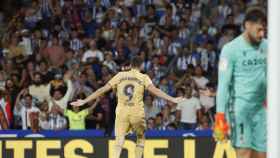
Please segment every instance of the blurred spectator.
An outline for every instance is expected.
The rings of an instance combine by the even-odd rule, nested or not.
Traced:
[[[0,129],[2,130],[9,129],[8,121],[7,120],[5,116],[4,109],[3,111],[2,107],[0,107]]]
[[[23,53],[24,52],[23,56],[29,56],[33,54],[31,39],[31,35],[30,35],[29,31],[24,29],[24,30],[21,31],[21,40],[19,44],[24,49]]]
[[[201,115],[202,115],[200,110],[201,108],[200,102],[198,98],[192,96],[192,89],[189,85],[187,88],[186,86],[185,93],[186,101],[183,102],[178,104],[177,107],[177,117],[179,118],[180,122],[180,126],[182,129],[189,130],[195,129],[197,125],[197,119],[198,121],[201,117]]]
[[[110,70],[111,71],[115,73],[116,73],[118,69],[119,69],[117,64],[116,63],[113,59],[112,53],[111,52],[107,52],[106,54],[105,52],[105,59],[103,63],[105,67],[106,65]]]
[[[6,71],[0,71],[0,89],[5,89],[5,85],[6,79],[7,78],[5,72]]]
[[[164,127],[166,127],[171,123],[175,121],[175,116],[170,114],[170,110],[169,106],[165,106],[163,107],[161,112],[163,117],[162,118]]]
[[[231,41],[234,37],[234,31],[230,29],[226,29],[225,31],[224,29],[224,33],[220,39],[219,39],[217,48],[220,50],[221,50],[221,49],[226,43]]]
[[[16,84],[12,79],[7,79],[5,85],[5,90],[1,92],[4,92],[4,96],[5,95],[7,95],[7,100],[8,98],[11,104],[11,109],[12,111],[15,105],[16,98],[18,94],[19,90],[18,88],[19,88]],[[1,94],[2,96],[3,94],[3,93]]]
[[[166,130],[166,126],[164,126],[163,118],[163,114],[162,113],[158,113],[155,118],[155,123],[154,124],[155,128],[153,129],[160,130]]]
[[[86,129],[85,120],[87,116],[93,112],[93,110],[96,106],[99,101],[98,99],[95,103],[88,108],[81,110],[80,107],[76,107],[72,106],[71,107],[70,109],[63,109],[58,106],[56,106],[53,108],[63,114],[64,114],[64,116],[68,118],[69,122],[69,129],[72,130],[84,130]]]
[[[41,60],[39,63],[37,70],[38,69],[37,71],[41,74],[42,84],[46,84],[50,82],[50,81],[54,79],[54,75],[52,71],[50,69],[48,64],[45,60]],[[34,73],[34,80],[36,76],[35,75]]]
[[[179,54],[178,53],[177,64],[177,69],[180,71],[186,71],[188,67],[188,64],[192,64],[190,63],[189,63],[191,59],[189,61],[189,57],[191,57],[187,50],[187,48],[183,48],[182,52],[181,50]]]
[[[83,44],[81,40],[80,40],[78,36],[78,32],[75,30],[74,29],[71,33],[70,48],[76,52],[80,50],[82,47],[83,49]]]
[[[206,88],[206,84],[210,81],[203,75],[203,71],[204,72],[202,67],[200,66],[196,66],[195,69],[195,73],[193,77],[193,79],[197,85],[199,89],[204,89]]]
[[[48,120],[49,126],[48,130],[62,130],[67,128],[67,121],[65,117],[60,113],[56,110],[53,110],[49,115]]]
[[[198,126],[197,126],[196,130],[206,130],[210,129],[210,125],[209,120],[207,116],[203,115],[200,121],[199,122]]]
[[[41,74],[42,73],[37,72],[35,74],[34,72],[34,77],[33,82],[28,88],[28,90],[30,94],[31,95],[36,98],[41,102],[43,102],[45,100],[49,100],[50,96],[50,84],[48,84],[44,83],[43,78]]]
[[[1,119],[3,128],[12,128],[13,122],[13,105],[12,107],[11,103],[9,95],[8,97],[5,91],[2,90],[4,89],[0,89],[0,103],[2,115],[3,115]]]
[[[144,103],[145,115],[146,119],[151,118],[152,116],[152,118],[156,117],[156,116],[161,110],[162,109],[158,106],[153,104],[153,97],[151,95],[147,95],[146,97],[145,95]]]
[[[97,58],[101,63],[102,61],[103,63],[104,57],[103,53],[99,50],[97,49],[96,42],[95,40],[91,40],[89,43],[89,47],[90,49],[85,52],[82,58],[82,62],[88,62],[92,61],[92,58]]]
[[[202,94],[201,93],[199,98],[201,103],[201,104],[203,107],[206,113],[209,109],[210,109],[214,107],[215,105],[215,99],[214,97],[210,97],[206,95]],[[206,86],[206,90],[207,88],[210,92],[214,92],[215,91],[213,85],[212,86],[209,82]]]
[[[64,80],[59,74],[56,79],[51,82],[51,86],[53,87],[53,91],[51,95],[52,98],[53,99],[49,100],[49,108],[51,109],[54,103],[60,107],[60,108],[65,109],[67,107],[69,100],[70,102],[73,96],[74,91],[73,86],[73,84],[71,80],[72,74],[72,72],[68,71],[64,76]],[[66,88],[66,92],[64,94],[63,92]],[[64,85],[65,83],[66,81],[66,85]]]
[[[160,89],[166,93],[168,93],[168,85],[166,76],[164,76],[160,78],[160,82],[158,86]],[[166,105],[167,101],[161,98],[157,97],[154,99],[153,105],[157,107],[162,108]]]
[[[167,125],[167,130],[171,130],[172,131],[177,130],[177,127],[175,123],[171,123]]]
[[[74,82],[75,86],[75,90],[76,88],[75,94],[79,94],[83,93],[87,96],[88,96],[93,92],[92,88],[88,85],[87,78],[88,80],[88,75],[84,72],[82,72],[79,76],[79,77],[75,83]]]
[[[106,119],[106,113],[104,109],[101,105],[102,104],[97,104],[96,108],[93,111],[91,115],[88,115],[87,120],[87,128],[90,129],[98,129],[105,130],[106,126],[107,128],[105,117]]]
[[[208,42],[207,45],[207,51],[209,59],[209,63],[207,64],[209,64],[209,68],[208,68],[207,72],[211,72],[215,71],[215,70],[217,67],[218,55],[215,49],[214,48],[213,44],[210,42]]]
[[[3,102],[2,109],[8,124],[12,128],[22,128],[21,115],[21,106],[15,103],[20,91],[27,91],[20,97],[20,101],[25,100],[24,96],[29,93],[40,110],[39,117],[39,124],[41,129],[65,129],[67,125],[66,119],[52,107],[53,103],[65,110],[69,101],[81,93],[89,95],[109,80],[116,73],[130,66],[126,65],[132,56],[140,56],[143,60],[141,70],[149,75],[154,84],[172,96],[184,96],[185,89],[192,89],[191,97],[186,104],[195,104],[196,100],[200,100],[205,114],[210,119],[215,106],[214,99],[199,94],[200,90],[210,89],[215,93],[217,82],[217,65],[219,58],[219,53],[223,45],[231,40],[243,29],[242,22],[246,10],[251,6],[260,6],[266,11],[267,1],[261,0],[240,1],[218,0],[202,0],[198,1],[188,0],[167,1],[157,0],[134,1],[130,0],[119,0],[115,2],[108,0],[95,1],[91,0],[38,0],[32,1],[28,0],[18,3],[17,10],[4,11],[0,12],[0,88],[6,96],[1,98]],[[179,122],[186,117],[195,119],[197,109],[181,117],[174,117],[177,109],[183,113],[185,106],[177,106],[145,94],[145,107],[146,117],[149,129],[168,129],[173,130],[180,127]],[[101,98],[100,102],[86,120],[86,128],[105,129],[106,134],[110,134],[113,129],[114,123],[115,99],[114,92],[110,92]],[[8,101],[14,114],[7,116],[6,106]],[[54,121],[61,121],[59,124]]]
[[[58,68],[62,66],[64,64],[65,60],[65,51],[63,47],[59,44],[59,40],[58,37],[53,37],[52,41],[51,42],[51,46],[46,49],[45,54],[44,53],[46,59],[50,62],[50,66],[55,67],[53,68]]]
[[[37,112],[41,111],[35,106],[35,101],[29,93],[28,95],[28,91],[25,89],[23,89],[19,94],[17,98],[15,106],[16,106],[14,111],[16,118],[15,127],[17,128],[22,127],[22,129],[31,129],[31,121],[30,114],[33,112]]]
[[[41,129],[45,130],[50,129],[49,118],[50,111],[49,110],[48,102],[44,100],[39,107],[40,111],[39,120],[39,125]]]
[[[114,98],[111,96],[109,96],[113,94],[111,93],[107,95],[105,95],[100,97],[100,103],[99,103],[101,111],[101,110],[104,111],[102,119],[99,119],[98,123],[101,125],[97,125],[101,128],[99,129],[104,129],[105,127],[105,134],[107,135],[111,135],[112,132],[114,127],[114,117],[115,119],[114,112],[114,107],[116,107]],[[93,122],[88,122],[88,124],[91,124]],[[98,109],[95,110],[98,111]]]
[[[155,128],[155,119],[152,117],[151,117],[147,119],[147,129],[150,130],[154,130]]]

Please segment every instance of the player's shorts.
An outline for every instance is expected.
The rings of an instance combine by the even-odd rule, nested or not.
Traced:
[[[231,140],[232,143],[235,148],[249,148],[259,152],[266,152],[266,138],[267,134],[266,125],[266,109],[261,105],[257,106],[254,106],[256,107],[250,109],[241,107],[242,106],[237,106],[233,107],[233,111],[230,111],[228,117],[229,115],[229,121],[231,125],[231,132],[230,136]]]
[[[144,109],[143,107],[127,106],[119,106],[119,104],[116,110],[115,129],[115,136],[126,136],[128,132],[132,131],[135,132],[137,133],[135,134],[144,134],[144,133],[146,129],[146,124],[145,120]]]

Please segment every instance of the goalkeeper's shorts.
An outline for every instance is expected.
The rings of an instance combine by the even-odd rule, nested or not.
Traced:
[[[243,105],[245,106],[233,106],[231,111],[229,112],[228,113],[228,117],[231,127],[231,132],[230,136],[232,144],[235,148],[248,148],[261,152],[266,152],[266,145],[267,141],[266,136],[267,138],[266,121],[266,109],[261,105],[252,107],[247,105],[248,106]]]

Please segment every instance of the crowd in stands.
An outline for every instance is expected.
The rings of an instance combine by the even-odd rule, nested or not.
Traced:
[[[242,30],[242,21],[247,8],[256,5],[266,8],[267,2],[263,0],[33,0],[25,3],[15,12],[13,17],[6,18],[4,12],[0,13],[0,26],[3,31],[1,35],[0,52],[0,120],[2,129],[60,130],[65,129],[101,129],[110,134],[114,127],[114,115],[117,101],[114,91],[108,93],[84,107],[74,108],[68,103],[79,98],[84,98],[106,83],[118,72],[127,68],[130,58],[134,56],[140,56],[143,60],[141,71],[149,75],[155,85],[165,92],[172,96],[183,96],[187,99],[182,103],[176,105],[147,93],[144,98],[144,104],[148,130],[166,130],[187,129],[202,130],[211,128],[213,114],[215,110],[215,98],[201,95],[199,90],[208,89],[215,92],[217,84],[217,65],[220,51],[224,44],[236,37]]]

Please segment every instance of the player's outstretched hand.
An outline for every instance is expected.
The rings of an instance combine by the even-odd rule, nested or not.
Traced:
[[[81,106],[85,104],[86,103],[85,100],[79,99],[78,100],[70,103],[72,106]]]
[[[173,102],[177,104],[183,102],[185,99],[186,98],[180,97],[176,97]]]

